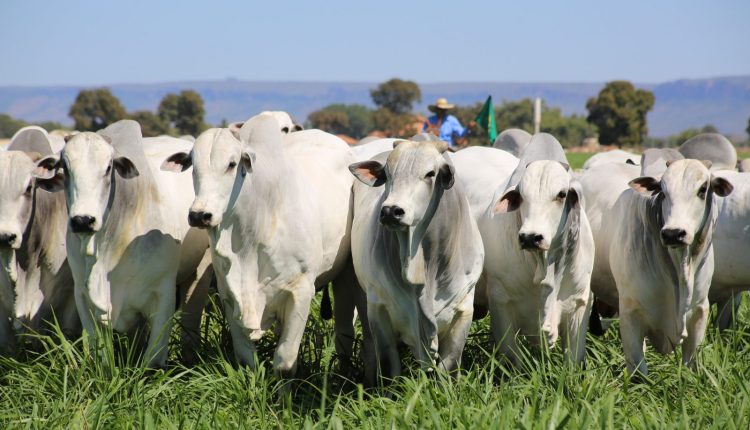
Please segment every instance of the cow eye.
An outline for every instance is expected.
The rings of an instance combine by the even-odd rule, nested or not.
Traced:
[[[230,161],[228,165],[228,170],[230,170],[234,169],[237,165],[238,164],[234,161]]]
[[[566,191],[560,191],[557,195],[557,199],[559,200],[563,200],[565,199],[567,195]]]
[[[705,183],[699,188],[698,192],[698,196],[701,198],[705,198],[707,190],[707,183]]]
[[[108,176],[110,173],[112,168],[112,164],[111,164],[109,165],[108,165],[106,170],[105,172],[105,176]]]
[[[435,176],[436,174],[436,172],[435,171],[431,171],[429,172],[425,175],[425,179],[431,178]]]

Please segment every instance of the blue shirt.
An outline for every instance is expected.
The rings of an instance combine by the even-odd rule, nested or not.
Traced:
[[[446,115],[439,129],[439,138],[447,143],[451,146],[454,146],[453,138],[454,136],[461,137],[465,136],[467,131],[453,115]],[[439,120],[437,115],[433,115],[428,118],[429,125],[437,125]],[[427,132],[428,128],[428,124],[426,122],[423,126],[423,132]]]

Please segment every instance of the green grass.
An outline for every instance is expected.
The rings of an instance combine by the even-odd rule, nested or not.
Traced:
[[[581,152],[577,153],[571,152],[567,152],[566,156],[570,165],[574,169],[581,169],[586,161],[592,156],[597,153],[583,153]]]
[[[140,366],[118,337],[105,343],[103,354],[91,354],[91,347],[80,340],[74,343],[46,337],[41,353],[29,353],[21,358],[0,358],[0,428],[248,428],[330,428],[334,429],[433,428],[694,428],[747,429],[750,425],[750,303],[744,302],[738,330],[721,334],[710,331],[698,355],[696,371],[680,367],[679,355],[658,356],[649,349],[650,380],[634,384],[623,376],[623,359],[616,325],[602,339],[589,337],[586,369],[565,366],[560,351],[527,354],[522,365],[511,369],[486,351],[490,344],[486,319],[474,325],[464,356],[465,369],[456,380],[443,374],[425,375],[407,358],[407,374],[386,389],[366,390],[335,375],[337,365],[332,342],[332,324],[311,316],[302,349],[299,380],[283,381],[274,377],[267,366],[272,354],[273,338],[264,338],[258,351],[265,364],[254,373],[230,364],[227,335],[218,317],[207,316],[203,364],[188,368],[175,364],[166,371],[150,371]]]

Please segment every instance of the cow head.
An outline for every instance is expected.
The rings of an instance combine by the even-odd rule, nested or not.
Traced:
[[[28,153],[17,151],[0,152],[0,169],[3,173],[0,177],[0,249],[18,249],[21,245],[23,234],[29,223],[32,215],[33,201],[36,187],[49,190],[62,184],[62,177],[54,173],[54,169],[49,162],[36,163],[41,156],[37,153]]]
[[[108,137],[89,132],[84,132],[69,137],[60,156],[50,156],[40,161],[40,165],[54,169],[62,169],[65,184],[57,183],[47,189],[51,191],[65,190],[70,228],[74,233],[87,235],[99,231],[108,215],[115,173],[126,180],[137,177],[139,173],[133,162],[126,157],[118,156]]]
[[[629,182],[630,187],[641,193],[658,196],[663,199],[661,206],[661,214],[664,221],[660,234],[662,245],[670,247],[683,247],[691,245],[707,220],[713,195],[726,196],[732,192],[733,188],[730,182],[723,178],[714,176],[708,171],[711,165],[710,161],[687,160],[667,161],[667,169],[659,180],[652,177],[639,177]]]
[[[520,210],[521,226],[518,237],[519,243],[522,249],[533,251],[547,251],[556,237],[561,231],[570,210],[580,208],[580,192],[571,182],[568,166],[556,161],[542,160],[532,162],[528,165],[517,187],[508,191],[499,199],[494,208],[494,213],[505,213]]]
[[[255,161],[255,154],[235,136],[231,129],[240,129],[234,124],[230,129],[215,128],[207,130],[197,138],[191,153],[175,153],[162,164],[162,170],[181,172],[193,166],[193,182],[196,196],[188,215],[189,224],[194,227],[205,228],[217,227],[222,221],[224,214],[232,209],[246,175],[251,172]]]
[[[437,203],[433,201],[436,190],[441,192],[452,187],[454,180],[454,166],[442,155],[447,149],[446,142],[429,142],[395,141],[393,150],[389,155],[385,166],[376,161],[370,160],[353,164],[348,169],[362,182],[370,186],[386,186],[386,198],[380,209],[380,222],[388,228],[398,230],[416,226],[431,215],[429,211],[434,213],[435,207],[429,207]]]

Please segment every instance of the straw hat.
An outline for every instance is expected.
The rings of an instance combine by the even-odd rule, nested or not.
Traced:
[[[453,104],[448,103],[447,99],[445,98],[439,98],[435,103],[428,106],[428,109],[433,112],[434,112],[438,109],[448,110],[453,108],[456,106]]]

